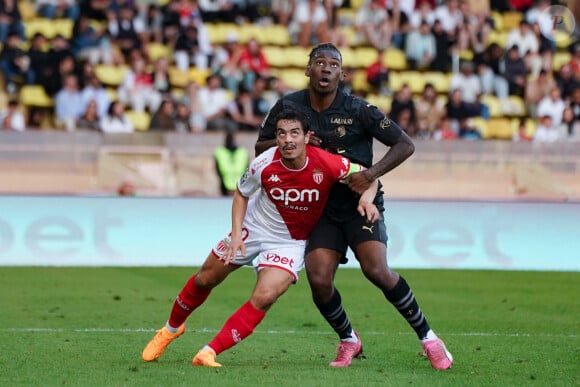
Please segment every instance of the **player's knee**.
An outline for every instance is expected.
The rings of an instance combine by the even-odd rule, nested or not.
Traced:
[[[214,288],[219,282],[216,277],[211,274],[212,273],[204,272],[202,271],[196,275],[195,282],[196,287],[202,290],[210,290]]]
[[[275,303],[279,296],[276,292],[260,292],[260,294],[253,294],[250,300],[251,303],[255,308],[264,312],[270,309],[271,306]]]

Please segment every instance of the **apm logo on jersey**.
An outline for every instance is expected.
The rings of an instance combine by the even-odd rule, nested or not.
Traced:
[[[274,201],[282,202],[282,204],[285,208],[302,211],[308,211],[309,207],[304,204],[320,201],[320,192],[316,189],[304,189],[300,190],[292,188],[285,190],[278,187],[274,187],[269,192],[271,199]]]

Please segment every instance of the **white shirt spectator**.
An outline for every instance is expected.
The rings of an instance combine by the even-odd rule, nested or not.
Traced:
[[[478,95],[482,93],[481,84],[479,77],[472,72],[459,72],[454,74],[451,78],[450,83],[450,90],[460,89],[463,94],[463,98],[464,102],[469,103],[475,103]]]
[[[538,53],[539,49],[539,43],[537,38],[532,29],[528,27],[524,27],[523,29],[519,28],[515,28],[510,31],[507,36],[506,45],[507,48],[517,45],[519,50],[520,57],[524,57],[528,51],[531,53]],[[524,34],[521,33],[525,30]]]
[[[559,97],[559,90],[557,93],[559,98],[554,98],[554,88],[549,95],[541,99],[538,105],[537,110],[537,116],[540,117],[547,115],[551,117],[553,126],[556,127],[560,125],[562,121],[563,113],[565,109],[566,105],[564,101]]]
[[[534,142],[548,143],[552,143],[560,141],[560,135],[559,130],[555,127],[548,127],[543,125],[539,125],[536,129],[534,137]]]
[[[440,20],[443,28],[446,32],[454,31],[457,26],[463,21],[463,15],[460,9],[455,6],[451,8],[446,5],[440,5],[435,10],[435,19]],[[450,2],[457,0],[448,0]]]

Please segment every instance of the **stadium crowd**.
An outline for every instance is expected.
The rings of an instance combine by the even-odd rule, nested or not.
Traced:
[[[383,109],[413,137],[439,140],[497,138],[519,141],[571,141],[580,139],[580,43],[558,39],[546,9],[557,2],[546,0],[495,0],[485,1],[455,0],[218,0],[79,0],[35,0],[25,1],[3,0],[0,4],[0,26],[2,91],[0,95],[0,128],[19,131],[50,128],[110,132],[149,130],[201,133],[207,130],[255,131],[279,96],[305,85],[306,79],[291,62],[291,53],[305,53],[302,62],[311,46],[322,41],[332,42],[344,51],[345,88]],[[288,39],[279,44],[267,43],[270,26],[281,26]],[[373,57],[364,62],[352,60],[362,48]],[[218,37],[216,25],[228,28]],[[254,35],[242,34],[253,27]],[[402,62],[393,65],[399,56]]]

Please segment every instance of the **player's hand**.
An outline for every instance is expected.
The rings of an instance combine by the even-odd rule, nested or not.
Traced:
[[[376,222],[379,218],[379,212],[376,206],[372,203],[367,202],[363,201],[360,201],[357,207],[357,210],[361,216],[366,217],[366,220],[370,223],[372,223]]]
[[[240,254],[244,257],[246,256],[246,252],[245,245],[241,237],[234,237],[232,236],[227,247],[225,252],[223,256],[224,265],[229,265],[227,264],[235,263],[237,256],[237,252],[240,251]]]
[[[369,188],[373,181],[373,180],[368,174],[368,169],[360,172],[355,173],[349,176],[348,182],[349,188],[357,194],[361,195]]]
[[[308,144],[313,146],[320,147],[321,147],[322,143],[322,139],[314,134],[314,132],[310,131],[310,135]]]

